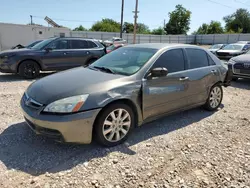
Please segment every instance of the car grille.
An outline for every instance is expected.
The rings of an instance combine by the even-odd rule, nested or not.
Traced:
[[[217,52],[217,55],[220,56],[230,56],[230,53],[221,52]]]
[[[250,64],[244,63],[236,63],[236,65],[235,63],[233,67],[234,69],[234,73],[239,74],[249,74],[250,76]]]
[[[44,105],[34,100],[27,95],[27,93],[24,93],[23,97],[23,101],[25,105],[34,109],[38,109],[37,110],[42,108],[43,106]]]

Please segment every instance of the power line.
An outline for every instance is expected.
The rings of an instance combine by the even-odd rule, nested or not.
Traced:
[[[246,6],[249,6],[250,8],[250,5],[249,5],[244,2],[239,1],[237,0],[233,0],[237,3],[238,3],[242,4]]]
[[[96,21],[90,21],[76,20],[68,20],[55,18],[51,18],[51,19],[60,21],[71,22],[98,22]],[[34,16],[32,17],[37,18],[44,19],[44,17],[40,16]]]
[[[215,4],[217,4],[228,8],[232,8],[235,9],[233,7],[220,3],[212,0],[206,0]]]

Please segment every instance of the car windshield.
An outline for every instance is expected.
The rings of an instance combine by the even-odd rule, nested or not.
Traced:
[[[26,48],[30,48],[41,42],[41,39],[40,41],[36,41],[31,43],[32,44],[27,45]]]
[[[106,48],[107,50],[111,50],[111,51],[115,49],[115,45],[112,45]]]
[[[228,45],[227,45],[222,49],[225,50],[242,50],[243,46],[244,45],[230,44]]]
[[[110,69],[113,73],[118,74],[127,75],[131,75],[135,73],[141,69],[144,65],[157,51],[157,49],[143,48],[129,47],[125,47],[127,48],[120,48],[116,50],[111,53],[106,55],[99,59],[89,66],[89,68],[99,68],[101,67]]]
[[[50,39],[44,40],[41,42],[37,44],[30,48],[33,49],[41,49],[47,45],[48,44],[56,38],[52,38]]]
[[[217,44],[212,46],[211,45],[210,49],[217,49],[221,48],[222,45],[221,44]]]

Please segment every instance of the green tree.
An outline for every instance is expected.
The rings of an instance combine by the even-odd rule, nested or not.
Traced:
[[[186,9],[181,5],[176,5],[176,9],[172,12],[169,13],[169,18],[170,18],[168,23],[167,23],[165,28],[166,34],[186,34],[189,30],[190,29],[189,24],[190,26],[191,11],[190,11]]]
[[[220,34],[224,33],[223,27],[222,26],[220,22],[216,21],[211,21],[209,24],[203,23],[194,34]]]
[[[207,30],[208,34],[220,34],[224,33],[224,30],[220,22],[216,21],[211,21],[208,27],[208,32]]]
[[[243,8],[236,10],[236,12],[223,18],[223,19],[225,22],[226,23],[225,26],[226,31],[229,32],[229,31],[237,33],[237,32],[241,31],[241,33],[250,33],[250,14],[248,10],[246,9],[241,9]]]
[[[133,33],[134,27],[134,25],[133,24],[128,22],[124,22],[123,27],[123,32],[128,33]]]
[[[80,26],[75,28],[75,29],[72,30],[74,31],[87,31],[86,27],[85,29],[81,24]]]
[[[120,23],[117,22],[111,19],[102,19],[102,20],[97,22],[93,25],[92,26],[90,30],[92,31],[96,31],[111,32],[119,32],[120,30]]]
[[[142,23],[138,23],[137,26],[137,33],[140,34],[150,34],[150,30],[148,26]]]
[[[156,28],[158,29],[153,29],[151,32],[151,34],[156,35],[164,35],[165,34],[165,30],[161,27]]]
[[[149,34],[150,32],[150,30],[148,26],[142,23],[138,23],[137,26],[137,33],[140,34]],[[134,25],[133,23],[125,22],[123,25],[123,32],[128,33],[133,33],[134,29]]]
[[[196,34],[207,34],[209,25],[205,23],[203,23],[198,29],[195,33]]]

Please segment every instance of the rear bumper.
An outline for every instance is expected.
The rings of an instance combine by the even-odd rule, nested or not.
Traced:
[[[92,139],[92,133],[94,122],[98,114],[101,109],[97,109],[79,113],[67,115],[59,115],[43,114],[34,109],[32,109],[24,104],[23,100],[21,100],[21,106],[25,120],[29,126],[36,134],[40,134],[53,139],[60,142],[65,142],[78,143],[87,144],[91,143]]]

